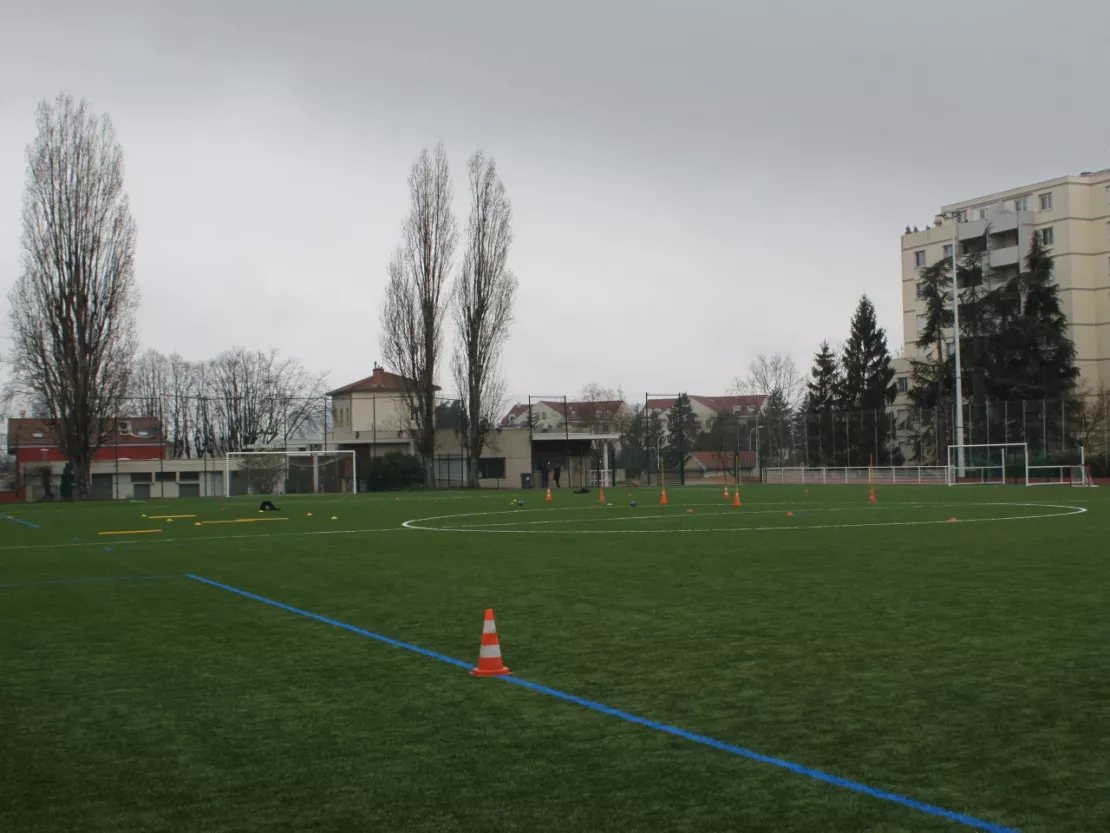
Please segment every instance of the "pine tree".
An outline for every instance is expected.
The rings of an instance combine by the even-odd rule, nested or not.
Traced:
[[[991,388],[999,399],[1057,399],[1069,395],[1077,384],[1079,372],[1075,365],[1076,349],[1067,334],[1067,319],[1061,309],[1059,287],[1055,280],[1053,259],[1038,233],[1033,237],[1023,270],[992,295],[989,305],[998,325],[991,342],[996,365]]]
[[[951,258],[944,258],[919,270],[918,295],[925,303],[924,321],[915,345],[924,353],[925,359],[912,361],[912,383],[907,394],[911,405],[902,426],[908,435],[912,459],[916,462],[937,461],[940,447],[947,446],[947,416],[951,401],[953,360],[946,350],[945,330],[952,327],[952,314],[949,302],[951,295]]]
[[[823,465],[830,465],[836,460],[835,449],[834,414],[837,409],[840,384],[840,369],[836,355],[827,340],[821,343],[819,352],[815,355],[814,364],[810,374],[811,380],[807,384],[805,409],[813,429],[805,431],[810,448],[809,458]]]
[[[860,300],[852,320],[850,336],[842,351],[843,374],[841,388],[841,400],[846,411],[860,411],[859,429],[847,431],[848,456],[848,465],[862,465],[872,457],[876,463],[891,459],[886,447],[891,425],[886,415],[886,407],[895,399],[894,376],[885,331],[879,327],[873,302],[865,294]]]

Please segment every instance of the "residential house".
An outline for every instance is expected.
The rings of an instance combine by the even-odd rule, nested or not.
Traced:
[[[57,427],[51,420],[35,418],[14,418],[8,420],[7,453],[15,459],[15,477],[14,490],[16,499],[38,499],[57,492],[66,459],[64,451],[57,439]],[[94,451],[91,474],[93,496],[109,498],[115,495],[114,474],[121,463],[140,461],[143,469],[151,469],[150,461],[159,461],[159,469],[167,455],[167,442],[158,419],[153,417],[135,417],[116,420],[106,419],[101,421],[99,447]]]
[[[593,401],[535,400],[531,404],[532,431],[583,430],[594,430],[604,433],[619,432],[631,418],[631,410],[623,400]],[[502,427],[529,427],[529,404],[518,404],[512,407],[502,422]]]
[[[730,424],[735,424],[738,437],[742,435],[750,421],[752,429],[756,426],[759,414],[766,399],[765,394],[753,395],[717,396],[689,395],[692,411],[700,432],[708,431],[715,420],[724,419]],[[670,416],[676,402],[676,397],[649,398],[646,403],[646,412],[659,418],[661,430],[665,439],[670,427]]]
[[[734,482],[737,475],[737,464],[743,477],[758,477],[758,457],[754,451],[741,451],[737,453],[730,451],[696,451],[687,453],[684,463],[687,482],[701,480],[705,481]]]

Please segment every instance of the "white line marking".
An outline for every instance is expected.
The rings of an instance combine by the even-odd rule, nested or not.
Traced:
[[[263,533],[214,536],[200,535],[190,538],[172,538],[162,539],[156,542],[152,540],[116,540],[111,542],[111,546],[136,545],[144,545],[157,546],[201,544],[211,541],[245,540],[333,535],[349,535],[401,531],[401,527],[345,530],[325,530],[278,533]],[[104,540],[84,542],[61,542],[53,544],[13,545],[0,547],[0,552],[6,551],[95,547],[102,548],[109,545]]]
[[[893,521],[864,523],[811,525],[807,524],[752,527],[728,527],[672,529],[574,530],[537,530],[492,528],[495,525],[446,527],[417,526],[430,521],[505,514],[503,511],[439,516],[405,521],[402,528],[419,531],[506,534],[571,534],[592,535],[621,534],[682,534],[720,532],[801,531],[855,528],[933,525],[951,523],[947,520]],[[1082,507],[1047,504],[1009,503],[987,503],[965,504],[932,504],[937,507],[946,506],[975,507],[994,506],[1065,510],[1043,514],[980,518],[959,519],[960,524],[1040,519],[1062,517],[1086,513],[1087,509]],[[522,510],[527,511],[557,511],[553,510]],[[676,513],[672,518],[684,518]],[[733,517],[742,517],[743,513],[738,513]],[[571,509],[579,507],[565,507]]]

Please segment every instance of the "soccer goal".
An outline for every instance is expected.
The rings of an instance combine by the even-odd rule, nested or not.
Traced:
[[[994,484],[1001,485],[1010,482],[1029,485],[1029,466],[1028,447],[1026,443],[998,443],[992,444],[952,445],[948,447],[947,472],[947,485]]]
[[[357,463],[355,450],[332,450],[328,451],[275,451],[229,452],[225,459],[224,492],[227,497],[240,495],[321,494],[355,493],[357,489]]]
[[[1084,465],[1040,465],[1029,467],[1029,486],[1048,486],[1052,485],[1061,486],[1090,487],[1091,483],[1088,468]]]

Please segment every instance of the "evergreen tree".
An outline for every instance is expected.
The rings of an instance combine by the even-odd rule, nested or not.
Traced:
[[[1065,397],[1073,391],[1078,381],[1078,370],[1075,365],[1076,349],[1067,334],[1067,319],[1061,309],[1059,287],[1054,278],[1054,261],[1039,234],[1034,236],[1025,260],[1025,268],[992,294],[989,305],[997,326],[991,340],[995,374],[991,386],[996,398],[1033,400]]]
[[[792,410],[781,387],[776,387],[769,392],[761,410],[761,421],[765,425],[764,434],[767,453],[774,465],[786,465],[794,449],[793,420]]]
[[[842,351],[843,376],[841,386],[841,400],[846,410],[859,412],[859,428],[855,428],[855,414],[852,414],[852,429],[845,433],[848,447],[848,465],[863,465],[873,456],[875,462],[888,461],[887,443],[890,432],[890,423],[886,415],[886,407],[894,400],[896,393],[893,383],[894,372],[884,330],[879,327],[873,302],[865,294],[860,300],[852,320],[849,338]]]
[[[821,465],[830,465],[836,460],[836,447],[834,427],[834,414],[837,409],[840,384],[840,369],[836,355],[827,340],[821,343],[819,352],[815,355],[814,364],[810,374],[811,380],[806,384],[807,390],[805,409],[813,429],[805,432],[810,446],[809,458]]]
[[[924,355],[925,359],[912,361],[911,385],[908,394],[910,407],[902,426],[908,435],[912,459],[916,462],[937,462],[940,449],[948,444],[948,412],[951,402],[953,364],[946,348],[945,330],[952,327],[951,294],[951,258],[943,258],[937,262],[919,270],[918,295],[925,303],[924,321],[916,345]]]
[[[668,444],[673,451],[684,452],[693,449],[699,430],[699,426],[688,395],[681,392],[670,410],[668,426]]]

